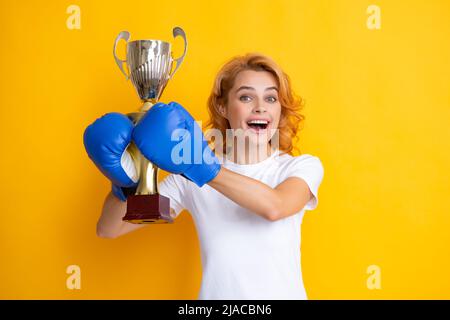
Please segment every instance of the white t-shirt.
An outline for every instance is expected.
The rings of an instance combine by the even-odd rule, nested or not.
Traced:
[[[276,221],[270,221],[240,206],[205,183],[201,188],[180,175],[171,174],[159,183],[159,193],[169,198],[171,207],[178,216],[183,209],[187,209],[193,218],[199,237],[203,272],[200,292],[197,298],[201,300],[234,299],[253,299],[257,300],[270,299],[307,299],[302,277],[300,248],[302,219],[305,210],[313,210],[318,204],[318,190],[323,178],[323,167],[319,158],[308,154],[294,157],[278,150],[268,158],[256,164],[239,165],[225,158],[220,160],[225,168],[260,181],[273,188],[289,177],[300,177],[307,183],[314,197],[298,213]]]

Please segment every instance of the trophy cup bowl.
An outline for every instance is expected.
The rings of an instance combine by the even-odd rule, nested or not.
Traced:
[[[136,125],[147,111],[158,101],[168,82],[179,68],[186,54],[187,44],[185,33],[180,27],[174,27],[173,32],[173,38],[180,36],[184,39],[184,51],[180,58],[176,59],[172,57],[171,43],[159,40],[139,40],[129,41],[131,33],[122,30],[116,38],[113,49],[113,54],[118,67],[128,80],[130,79],[143,104],[137,112],[127,113],[128,118]],[[127,222],[140,224],[147,223],[174,223],[170,211],[170,202],[168,198],[158,193],[158,167],[144,157],[135,144],[131,141],[128,150],[135,164],[139,178],[139,182],[135,193],[127,196],[127,211],[122,220]],[[118,44],[121,39],[126,40],[126,60],[122,60],[117,57],[116,50]],[[177,66],[172,70],[174,60]]]

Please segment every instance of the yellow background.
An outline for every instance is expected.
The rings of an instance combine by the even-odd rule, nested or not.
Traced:
[[[232,56],[255,51],[272,56],[291,77],[295,91],[304,97],[306,121],[299,146],[302,152],[319,156],[325,168],[318,209],[306,214],[302,229],[302,246],[304,281],[310,299],[371,299],[450,298],[450,214],[449,195],[450,129],[449,61],[450,1],[255,1],[3,1],[0,6],[1,42],[0,136],[1,140],[0,175],[0,298],[85,299],[97,298],[196,299],[200,287],[201,273],[199,245],[193,221],[186,211],[171,225],[149,226],[115,240],[99,239],[95,233],[95,227],[109,183],[89,160],[83,147],[82,136],[85,127],[104,113],[115,111],[127,113],[141,105],[133,88],[115,65],[112,54],[113,41],[121,30],[129,30],[133,39],[151,38],[172,41],[175,58],[182,53],[182,39],[172,40],[172,26],[182,26],[190,43],[185,61],[163,94],[162,101],[177,101],[187,107],[198,120],[207,120],[206,100],[219,67]],[[71,30],[66,26],[67,8],[72,3],[81,8],[81,30]],[[81,290],[68,290],[66,267],[77,264],[81,269]],[[367,29],[368,8],[373,3],[381,8],[381,30]],[[369,290],[367,267],[377,265],[381,272],[381,289]]]

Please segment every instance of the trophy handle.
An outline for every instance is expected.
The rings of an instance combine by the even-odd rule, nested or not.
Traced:
[[[126,60],[122,60],[117,57],[116,53],[116,49],[118,42],[122,39],[124,39],[127,43],[130,37],[130,33],[127,31],[123,31],[119,33],[119,34],[116,38],[113,49],[113,54],[116,62],[119,68],[125,76],[128,81],[129,77],[129,76],[125,71],[123,67],[123,64],[126,63]]]
[[[187,42],[185,33],[183,29],[179,27],[175,27],[173,30],[173,37],[176,38],[177,36],[181,36],[183,38],[184,42],[184,51],[182,55],[182,56],[177,59],[175,59],[176,63],[176,66],[172,73],[170,73],[169,78],[172,78],[182,63],[186,54],[187,48]]]

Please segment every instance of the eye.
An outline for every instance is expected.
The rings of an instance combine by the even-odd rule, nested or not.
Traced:
[[[251,98],[249,96],[245,95],[241,96],[239,99],[242,101],[251,101],[249,100],[244,100],[241,98]]]
[[[273,99],[271,100],[269,101],[271,102],[276,102],[277,100],[277,98],[273,96],[269,96],[271,97],[268,97],[268,99]]]

